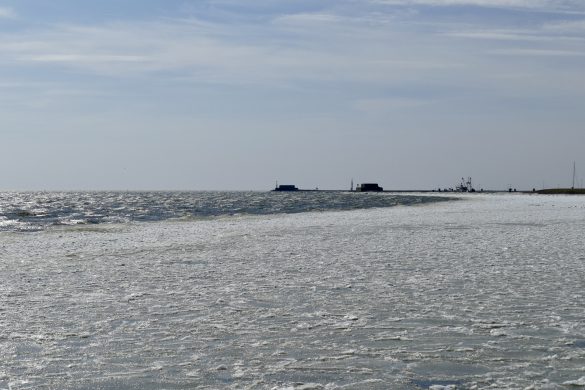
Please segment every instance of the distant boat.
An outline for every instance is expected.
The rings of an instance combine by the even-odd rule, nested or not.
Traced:
[[[472,183],[471,177],[469,177],[467,181],[463,178],[461,179],[461,183],[456,187],[455,191],[458,192],[475,192],[477,191],[473,188]]]
[[[362,184],[357,186],[356,189],[357,192],[382,192],[384,188],[380,187],[377,183],[364,183]]]
[[[279,185],[272,191],[299,191],[299,189],[294,185]]]

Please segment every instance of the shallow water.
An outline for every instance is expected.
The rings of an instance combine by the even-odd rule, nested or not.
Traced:
[[[202,220],[169,220],[51,227],[34,233],[0,232],[0,352],[0,389],[124,389],[259,388],[350,389],[490,388],[579,388],[585,386],[585,241],[585,197],[476,194],[463,196],[461,201],[362,210],[226,217]]]

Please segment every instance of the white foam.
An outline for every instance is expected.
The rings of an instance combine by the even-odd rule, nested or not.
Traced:
[[[581,387],[585,387],[585,376],[582,377],[576,380],[572,380],[563,382],[563,385],[577,386]]]

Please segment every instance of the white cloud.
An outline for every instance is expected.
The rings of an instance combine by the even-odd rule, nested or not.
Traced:
[[[74,54],[42,54],[38,55],[32,55],[27,57],[23,57],[23,59],[36,62],[55,63],[68,63],[75,64],[90,63],[94,64],[105,63],[136,63],[140,62],[144,63],[148,60],[147,57],[141,56],[119,55]]]
[[[556,11],[585,12],[585,2],[578,0],[371,0],[372,3],[392,5],[404,5],[451,6],[476,6],[494,8],[513,8],[538,9]]]
[[[554,29],[576,29],[578,25],[566,24],[551,25],[547,28],[491,28],[489,19],[480,30],[461,22],[439,24],[426,20],[411,20],[413,13],[401,20],[392,21],[368,9],[351,16],[326,10],[315,13],[301,13],[277,16],[260,23],[242,21],[227,23],[169,19],[157,22],[123,22],[91,26],[62,25],[24,33],[0,33],[0,64],[32,67],[39,74],[45,71],[70,71],[111,76],[115,78],[140,78],[165,77],[195,83],[214,83],[230,85],[259,85],[281,88],[312,88],[317,83],[330,84],[363,90],[394,85],[440,85],[447,88],[460,86],[481,86],[490,83],[485,74],[518,74],[524,65],[520,56],[531,60],[564,57],[563,61],[580,61],[579,45],[584,37],[559,35]],[[413,106],[414,102],[406,100],[370,100],[366,94],[365,99],[352,97],[352,101],[360,100],[356,107],[365,111],[381,107]],[[543,79],[550,79],[549,66],[539,67],[539,60],[532,65]],[[413,0],[409,3],[460,3],[465,0]],[[507,2],[495,0],[500,4],[520,4],[519,0]],[[504,62],[495,56],[508,56],[511,60]],[[408,0],[385,0],[404,3]],[[484,0],[468,0],[479,4]]]
[[[486,40],[518,41],[541,41],[543,37],[535,35],[534,31],[518,30],[468,30],[466,31],[456,31],[445,33],[446,36],[461,38],[479,39]]]
[[[581,50],[565,50],[543,49],[519,49],[507,49],[493,50],[489,53],[499,55],[520,56],[527,56],[550,57],[585,57],[585,53]]]
[[[549,43],[553,42],[557,43],[566,42],[576,42],[585,41],[585,37],[570,35],[561,35],[557,34],[560,30],[553,31],[547,28],[532,28],[534,29],[514,30],[503,30],[499,29],[485,30],[465,30],[442,33],[443,35],[456,38],[462,38],[486,40],[517,42]],[[553,32],[556,34],[549,34]]]
[[[383,50],[385,43],[379,40],[392,36],[392,31],[372,33],[371,27],[355,25],[351,35],[339,30],[303,32],[309,34],[300,39],[296,36],[279,39],[280,27],[274,24],[259,27],[222,25],[206,25],[202,27],[199,23],[170,21],[163,23],[138,23],[116,24],[97,27],[61,26],[52,30],[26,34],[0,36],[0,53],[5,61],[38,66],[57,66],[77,68],[85,71],[122,77],[148,75],[153,72],[164,71],[180,72],[184,77],[203,82],[287,84],[294,80],[365,82],[381,82],[408,78],[409,74],[451,69],[462,64],[410,53],[410,43],[394,46],[392,50]],[[320,16],[303,15],[290,19],[298,22],[324,18]],[[241,34],[247,28],[256,30]]]
[[[273,20],[277,23],[290,23],[294,24],[301,23],[320,23],[339,22],[345,19],[339,16],[340,15],[321,13],[300,13],[298,14],[290,14],[278,17]]]
[[[544,27],[545,29],[553,32],[570,33],[585,33],[585,19],[581,20],[561,21],[551,23],[547,23]]]

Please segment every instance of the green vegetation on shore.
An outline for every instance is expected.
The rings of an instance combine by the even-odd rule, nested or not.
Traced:
[[[537,193],[542,194],[585,194],[585,188],[552,188],[550,189],[544,189],[536,191]]]

